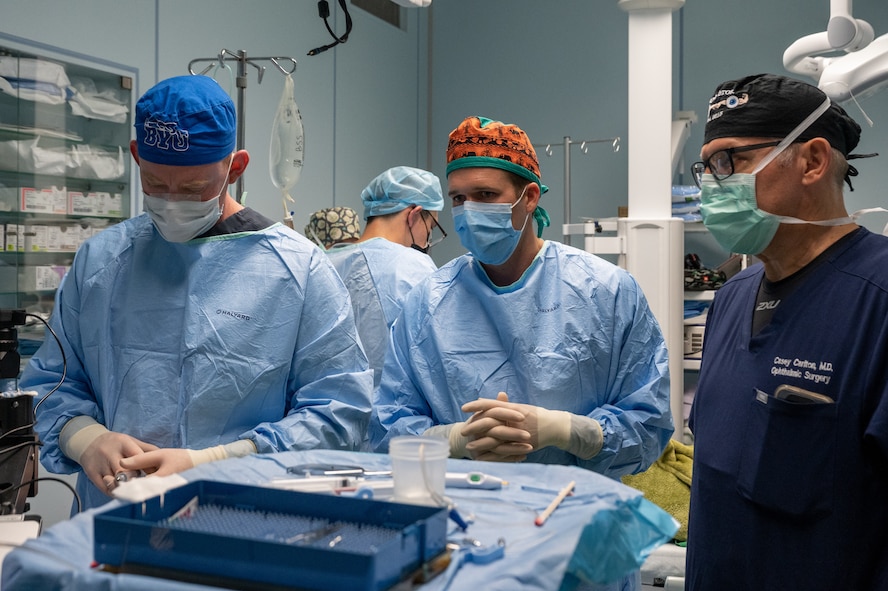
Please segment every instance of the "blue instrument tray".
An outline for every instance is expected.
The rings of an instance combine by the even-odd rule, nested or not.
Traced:
[[[94,517],[94,549],[96,562],[113,567],[142,566],[159,573],[165,569],[189,573],[199,573],[216,578],[256,582],[309,590],[346,589],[380,591],[389,588],[446,551],[447,509],[211,481],[195,481],[140,503],[132,503],[97,513]]]

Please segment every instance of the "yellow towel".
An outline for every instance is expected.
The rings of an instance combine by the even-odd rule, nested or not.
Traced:
[[[671,439],[659,459],[644,472],[634,475],[627,475],[620,478],[623,483],[644,492],[645,497],[673,516],[681,525],[675,536],[676,541],[687,541],[687,532],[693,457],[693,447]]]

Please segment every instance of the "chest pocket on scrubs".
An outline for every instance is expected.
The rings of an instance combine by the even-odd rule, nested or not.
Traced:
[[[832,403],[797,403],[775,398],[755,389],[748,418],[746,447],[741,453],[738,476],[738,492],[745,498],[757,505],[784,515],[797,518],[821,517],[829,513],[833,504],[833,491],[836,466],[836,420],[839,405]]]

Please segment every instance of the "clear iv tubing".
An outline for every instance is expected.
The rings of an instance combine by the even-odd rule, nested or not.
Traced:
[[[421,443],[419,447],[419,457],[424,485],[427,491],[437,505],[451,507],[451,503],[450,500],[437,493],[430,484],[429,478],[427,474],[425,456],[424,457],[425,444]]]
[[[458,513],[452,500],[445,496],[440,495],[432,488],[427,474],[425,457],[424,452],[425,448],[425,444],[421,443],[419,447],[419,457],[423,481],[425,488],[437,505],[448,509],[449,516],[464,532],[469,526],[462,517]]]
[[[213,72],[207,74],[219,83],[216,77],[220,69],[226,70],[228,77],[228,87],[223,89],[230,95],[233,95],[235,88],[234,74],[232,68],[227,64],[222,61],[215,63],[215,66],[211,66]]]

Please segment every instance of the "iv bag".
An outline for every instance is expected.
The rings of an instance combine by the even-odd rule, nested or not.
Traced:
[[[271,136],[269,162],[271,179],[274,185],[281,190],[285,213],[288,213],[287,201],[296,202],[289,193],[290,189],[297,183],[300,177],[303,164],[304,146],[304,139],[302,119],[294,94],[294,84],[292,76],[288,74],[285,78],[285,85],[274,121]]]

